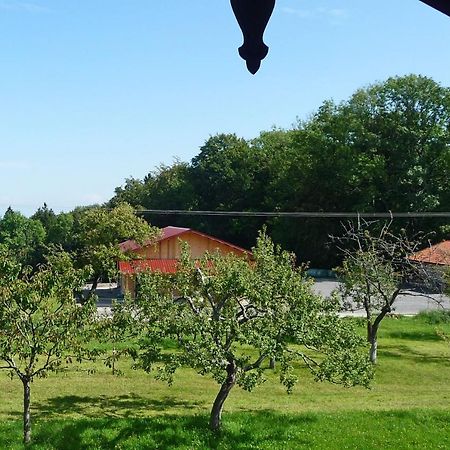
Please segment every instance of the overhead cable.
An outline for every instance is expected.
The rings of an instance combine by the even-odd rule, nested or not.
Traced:
[[[175,210],[145,209],[143,210],[137,210],[136,213],[146,215],[169,215],[192,216],[211,216],[234,217],[269,217],[292,218],[389,218],[450,218],[450,212],[360,212],[305,212],[285,212],[277,211],[273,212],[251,211],[227,211]]]

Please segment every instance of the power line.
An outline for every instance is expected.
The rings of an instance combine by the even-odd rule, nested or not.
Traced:
[[[212,211],[190,210],[172,210],[146,209],[144,210],[137,210],[136,213],[144,215],[169,215],[192,216],[212,216],[235,217],[269,217],[292,218],[389,218],[450,218],[450,212],[373,212],[375,213],[365,212],[360,213],[356,212],[266,212],[244,211]]]

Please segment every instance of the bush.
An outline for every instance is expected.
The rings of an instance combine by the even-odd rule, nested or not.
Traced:
[[[416,317],[417,319],[422,321],[428,324],[435,325],[445,323],[450,323],[450,310],[446,309],[440,309],[442,310],[423,311],[419,313]]]

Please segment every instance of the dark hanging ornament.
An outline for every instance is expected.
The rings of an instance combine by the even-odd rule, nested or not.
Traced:
[[[421,0],[421,1],[438,10],[445,14],[450,16],[450,1],[448,0]]]
[[[239,54],[246,62],[248,70],[254,75],[260,67],[261,61],[267,56],[269,48],[263,41],[264,32],[275,6],[275,0],[231,0],[231,4],[232,8],[243,34],[244,41],[243,45],[239,48]]]

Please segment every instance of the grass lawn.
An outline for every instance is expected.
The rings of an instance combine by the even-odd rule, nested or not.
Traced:
[[[180,370],[172,388],[142,372],[130,369],[129,361],[121,360],[118,365],[125,375],[118,377],[112,376],[109,370],[98,363],[96,373],[89,374],[84,366],[72,367],[64,373],[50,374],[49,378],[35,381],[32,386],[33,448],[45,449],[160,448],[206,449],[211,448],[233,449],[256,448],[285,449],[289,448],[360,449],[390,448],[395,449],[450,449],[450,345],[436,334],[436,327],[450,333],[450,323],[434,325],[421,318],[388,318],[381,326],[379,344],[379,363],[372,389],[355,388],[349,389],[325,383],[315,383],[303,368],[298,368],[299,382],[292,395],[287,395],[277,380],[277,372],[267,371],[268,381],[251,394],[235,387],[226,403],[223,419],[224,426],[220,435],[213,435],[207,429],[209,410],[219,386],[207,377],[201,377],[191,370]],[[21,449],[21,382],[16,379],[10,380],[5,373],[0,373],[0,449]]]

